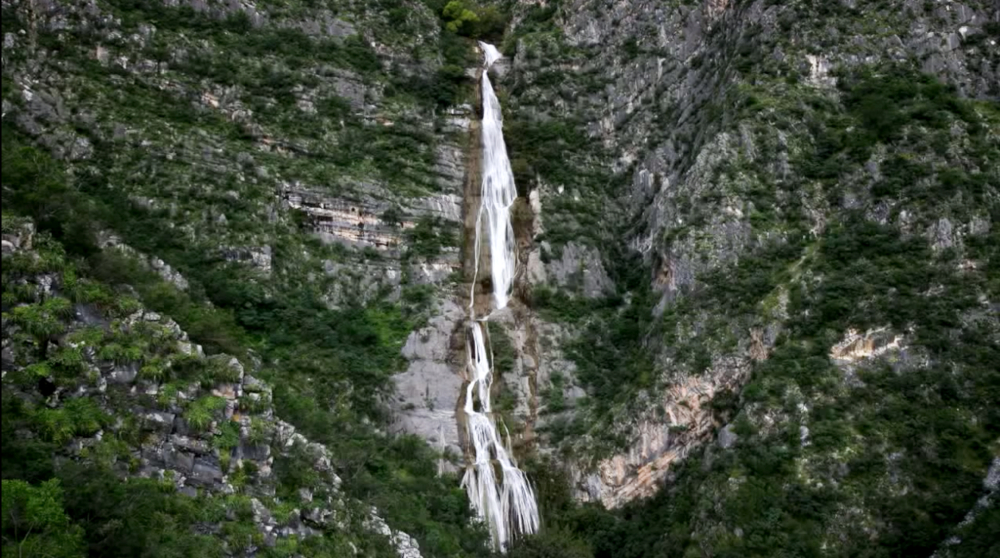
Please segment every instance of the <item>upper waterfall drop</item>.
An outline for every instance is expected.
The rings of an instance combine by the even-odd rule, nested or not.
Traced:
[[[489,78],[488,69],[503,56],[494,46],[480,41],[480,46],[484,53],[485,67],[482,73],[481,88],[483,108],[482,133],[482,199],[476,225],[477,236],[483,226],[483,217],[486,216],[486,232],[490,250],[491,272],[495,309],[505,308],[511,296],[516,266],[515,239],[509,211],[518,196],[502,131],[502,111]],[[479,244],[477,240],[476,247],[476,266],[479,258]]]
[[[487,68],[502,57],[502,55],[498,49],[494,45],[480,41],[479,44],[484,53],[484,64]]]
[[[472,458],[462,481],[474,510],[490,529],[494,548],[504,552],[515,535],[536,533],[540,523],[536,497],[527,476],[515,464],[508,434],[506,443],[500,434],[491,406],[491,388],[494,377],[493,358],[487,347],[488,315],[476,321],[474,313],[475,288],[478,272],[481,236],[485,232],[490,254],[494,309],[506,308],[511,296],[516,266],[515,239],[509,212],[517,194],[502,132],[502,112],[488,76],[489,67],[502,56],[494,46],[480,42],[485,61],[482,79],[483,116],[482,127],[482,180],[481,203],[476,222],[474,245],[475,249],[473,286],[470,298],[470,324],[467,339],[467,368],[468,380],[463,408]]]

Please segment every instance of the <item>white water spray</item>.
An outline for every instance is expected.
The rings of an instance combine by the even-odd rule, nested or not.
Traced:
[[[509,434],[506,445],[499,433],[491,411],[490,392],[493,378],[492,359],[486,348],[486,318],[475,320],[473,308],[480,252],[480,236],[484,222],[490,253],[494,308],[503,309],[511,297],[516,262],[514,233],[510,218],[510,209],[517,195],[503,137],[501,109],[488,76],[488,68],[502,56],[494,46],[481,42],[480,46],[485,54],[485,66],[482,77],[483,118],[482,127],[482,199],[476,225],[474,277],[470,308],[472,319],[467,342],[469,382],[466,392],[464,409],[467,420],[468,436],[474,455],[474,462],[468,466],[462,483],[477,514],[489,527],[495,548],[504,551],[514,536],[536,532],[539,527],[539,515],[535,495],[526,475],[516,466],[509,444]]]

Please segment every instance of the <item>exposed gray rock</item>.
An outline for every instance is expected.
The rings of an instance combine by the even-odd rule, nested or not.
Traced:
[[[721,448],[725,449],[729,449],[733,447],[737,441],[738,437],[733,430],[732,425],[727,425],[718,431],[718,443]]]
[[[211,447],[207,441],[193,437],[181,435],[172,435],[170,438],[170,442],[176,447],[183,450],[188,451],[200,456],[211,454]]]
[[[269,445],[265,444],[254,444],[241,442],[237,449],[236,458],[246,459],[259,462],[267,460],[271,454],[271,449]]]
[[[574,242],[569,242],[561,248],[561,258],[551,260],[546,267],[547,277],[560,286],[571,291],[577,291],[584,296],[594,298],[606,295],[613,291],[613,285],[604,268],[600,254],[595,248],[584,246]]]
[[[400,558],[421,558],[417,541],[404,532],[392,530],[381,517],[377,515],[377,511],[373,507],[369,515],[367,526],[373,531],[386,537],[393,543]]]
[[[205,458],[196,458],[189,479],[192,484],[197,484],[204,487],[213,487],[222,481],[224,475],[216,460]]]
[[[251,498],[251,507],[255,522],[267,524],[273,522],[272,516],[269,510],[256,498]]]
[[[229,247],[221,249],[222,256],[229,261],[249,264],[260,272],[266,275],[271,273],[272,266],[271,255],[272,254],[270,246]]]
[[[338,96],[348,101],[352,109],[357,110],[363,109],[365,103],[367,88],[358,76],[351,72],[339,69],[334,71],[333,88]]]
[[[105,326],[107,323],[100,311],[92,305],[88,304],[76,304],[74,308],[76,318],[84,324],[88,326]]]
[[[254,393],[271,393],[271,388],[267,384],[253,376],[248,374],[247,374],[242,377],[242,384],[244,391]]]
[[[935,250],[941,250],[955,247],[959,240],[956,237],[956,232],[954,226],[948,218],[941,218],[929,231],[930,239]]]
[[[313,492],[307,488],[299,488],[299,496],[302,501],[308,503],[313,501]]]
[[[421,436],[435,447],[452,450],[457,455],[461,453],[455,416],[456,400],[463,384],[457,367],[449,361],[452,353],[452,339],[465,319],[465,311],[452,301],[444,301],[426,327],[410,334],[402,350],[402,355],[410,361],[406,371],[394,376],[395,394],[392,400],[396,429]]]
[[[978,215],[973,218],[968,227],[969,234],[973,236],[981,236],[989,233],[991,229],[991,221]]]
[[[173,428],[175,417],[173,413],[158,411],[152,411],[145,414],[146,424],[151,426],[157,430],[169,433]]]
[[[994,491],[1000,489],[1000,457],[995,457],[989,470],[987,476],[984,480],[984,486],[987,490]]]
[[[166,280],[171,283],[179,289],[184,290],[188,289],[188,282],[180,273],[176,271],[170,266],[158,258],[150,258],[150,264],[157,273]]]
[[[107,378],[112,382],[120,384],[130,384],[134,382],[138,374],[138,367],[137,363],[129,363],[127,364],[114,366]]]
[[[182,451],[178,451],[168,454],[168,458],[165,462],[171,467],[179,471],[189,474],[193,472],[195,465],[195,457],[193,453]]]
[[[106,249],[110,248],[117,249],[125,254],[139,259],[141,263],[148,266],[165,280],[182,290],[188,289],[188,282],[182,275],[161,259],[147,256],[135,250],[126,244],[116,235],[108,231],[102,231],[98,236],[98,243],[100,247]]]

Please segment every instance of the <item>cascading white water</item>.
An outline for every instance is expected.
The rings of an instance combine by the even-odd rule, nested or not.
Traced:
[[[482,199],[476,225],[474,279],[470,305],[471,323],[467,342],[469,381],[466,391],[464,409],[467,421],[468,437],[474,453],[474,462],[468,466],[462,484],[466,489],[475,512],[489,527],[495,548],[504,551],[509,541],[516,535],[535,533],[539,527],[539,516],[535,495],[526,475],[516,466],[509,444],[509,434],[505,445],[492,415],[490,393],[493,378],[492,355],[487,354],[485,329],[487,317],[476,321],[474,314],[474,292],[480,254],[480,236],[485,215],[485,231],[490,251],[494,309],[505,308],[510,299],[515,269],[515,239],[510,217],[510,209],[516,197],[516,190],[502,132],[502,118],[500,106],[488,77],[488,68],[502,56],[494,46],[480,42],[485,58],[482,80],[483,115],[482,130]]]
[[[468,466],[462,484],[466,488],[471,503],[478,516],[485,521],[492,535],[494,547],[502,551],[515,535],[535,533],[539,526],[539,515],[534,493],[526,475],[517,466],[509,446],[509,435],[505,444],[493,419],[490,401],[490,389],[492,382],[492,358],[487,353],[484,331],[485,322],[474,321],[470,328],[468,344],[470,380],[466,390],[464,410],[466,415],[468,435],[475,461]],[[476,410],[476,400],[480,406]]]
[[[479,249],[478,236],[483,226],[484,215],[488,243],[490,250],[491,270],[495,308],[501,309],[507,306],[513,285],[515,266],[515,239],[510,217],[510,209],[517,195],[515,184],[502,132],[502,112],[488,75],[488,68],[502,56],[494,46],[480,42],[485,55],[485,67],[482,74],[481,90],[483,103],[482,138],[482,198],[476,226],[477,237],[475,259],[478,274]]]

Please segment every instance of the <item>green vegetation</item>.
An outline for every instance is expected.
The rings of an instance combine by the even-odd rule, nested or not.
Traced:
[[[275,380],[274,404],[278,413],[312,439],[331,448],[348,496],[378,507],[393,526],[417,537],[426,556],[472,556],[482,554],[485,535],[469,522],[469,509],[457,477],[437,475],[434,452],[420,439],[408,437],[391,438],[379,433],[376,424],[366,425],[362,417],[380,417],[379,395],[387,386],[389,375],[400,367],[400,348],[412,325],[401,307],[383,304],[332,311],[320,302],[318,290],[304,286],[279,295],[260,281],[246,282],[243,269],[228,263],[218,268],[184,265],[191,287],[181,292],[126,253],[113,250],[94,252],[95,238],[78,238],[65,253],[49,233],[65,238],[67,226],[110,214],[102,199],[65,186],[66,179],[47,155],[24,144],[12,129],[4,141],[4,182],[5,210],[27,215],[50,215],[49,225],[36,237],[35,248],[42,248],[40,260],[4,258],[4,301],[23,296],[19,282],[41,272],[58,272],[100,294],[91,301],[107,312],[116,313],[121,303],[111,294],[132,285],[145,306],[173,317],[206,350],[245,355],[260,351],[265,363],[261,376]],[[4,478],[41,481],[63,473],[53,469],[52,457],[59,446],[75,436],[90,436],[111,420],[87,398],[74,398],[58,409],[35,408],[4,392]],[[199,361],[182,358],[159,340],[156,327],[144,326],[131,332],[82,330],[74,338],[94,345],[100,358],[124,364],[140,360],[140,374],[150,380],[197,379],[208,385],[232,379],[228,366],[210,359]],[[43,362],[5,380],[30,387],[35,377],[73,368],[74,356],[64,350],[42,352],[43,342],[65,330],[69,301],[53,296],[15,307],[12,312]],[[178,514],[166,518],[151,515],[131,521],[163,521],[163,527],[149,530],[151,537],[174,537],[181,549],[216,543],[216,539],[185,535],[197,520],[184,496],[169,497]],[[202,430],[221,418],[222,398],[206,397],[191,403],[183,415],[193,429]],[[136,235],[135,243],[145,249],[161,249],[160,253],[182,255],[167,235],[152,238]],[[251,527],[237,522],[223,530],[238,543]],[[41,434],[37,441],[26,441],[13,434],[21,424]],[[70,510],[74,522],[98,512],[101,518],[112,512],[94,507],[80,515]],[[123,546],[133,550],[157,543],[150,537]],[[223,449],[233,445],[224,428],[216,443]],[[128,232],[129,217],[115,221]],[[315,547],[316,542],[302,541],[299,549]],[[133,214],[137,233],[143,217]],[[107,499],[99,499],[93,506],[111,505]],[[5,213],[5,230],[14,228]],[[22,266],[8,265],[8,260],[23,262]],[[80,200],[69,204],[62,196]],[[90,222],[91,231],[100,221]]]
[[[438,256],[442,248],[456,246],[458,242],[455,233],[444,220],[435,217],[425,216],[418,221],[414,227],[405,232],[407,251],[407,256],[428,259]]]
[[[708,32],[723,48],[702,50],[689,61],[687,78],[725,83],[717,98],[686,112],[688,132],[668,145],[682,152],[667,173],[687,173],[705,139],[722,130],[760,149],[750,157],[745,146],[713,168],[703,192],[680,194],[672,211],[684,222],[653,241],[652,261],[691,240],[700,252],[723,201],[740,200],[752,230],[730,262],[698,275],[660,308],[648,266],[621,244],[642,234],[616,204],[631,172],[610,173],[613,159],[587,131],[604,115],[604,72],[575,72],[593,53],[562,38],[563,5],[427,0],[424,6],[387,1],[324,6],[355,33],[338,38],[305,30],[315,21],[315,3],[264,2],[272,23],[138,0],[106,0],[106,23],[83,26],[75,11],[57,26],[27,26],[19,10],[4,4],[3,33],[38,45],[5,49],[3,98],[20,107],[23,83],[37,83],[37,101],[54,107],[30,140],[5,117],[2,173],[4,238],[37,226],[31,249],[3,257],[3,325],[16,361],[3,363],[3,555],[217,557],[258,547],[261,557],[394,555],[387,540],[367,533],[360,503],[376,506],[393,527],[416,536],[426,557],[485,557],[484,540],[455,475],[436,475],[437,453],[416,437],[384,435],[391,375],[403,368],[399,349],[434,300],[433,286],[404,284],[401,303],[377,293],[371,302],[331,301],[321,262],[385,258],[379,252],[355,253],[303,238],[304,221],[277,210],[285,184],[300,184],[352,202],[372,193],[392,205],[437,191],[435,151],[447,109],[474,99],[472,40],[501,41],[505,54],[523,46],[514,82],[502,89],[510,154],[521,196],[542,186],[561,192],[545,200],[545,258],[556,257],[570,240],[599,249],[616,290],[607,297],[587,300],[577,288],[536,288],[529,303],[545,318],[565,324],[573,339],[563,346],[588,397],[567,413],[566,377],[555,373],[540,395],[552,417],[544,434],[567,452],[581,442],[592,459],[632,442],[627,422],[659,386],[662,361],[679,374],[706,374],[717,356],[740,350],[748,332],[774,326],[775,342],[738,393],[719,394],[710,406],[739,438],[732,448],[698,450],[674,468],[672,485],[651,499],[614,512],[575,503],[557,461],[528,460],[539,493],[545,530],[511,546],[512,558],[816,556],[929,556],[953,535],[963,540],[948,555],[986,557],[996,550],[996,506],[959,526],[982,493],[981,480],[998,449],[1000,382],[994,305],[1000,293],[1000,229],[971,234],[973,218],[996,224],[999,112],[995,102],[968,101],[937,80],[900,66],[837,70],[837,89],[805,84],[794,47],[767,55],[780,40],[757,25],[726,33],[750,6],[738,4]],[[307,503],[300,492],[324,483],[314,455],[301,448],[274,460],[277,494],[253,494],[256,466],[235,463],[241,423],[223,419],[226,400],[208,390],[239,379],[229,355],[275,387],[242,399],[238,414],[270,410],[330,450],[332,468],[343,480],[345,526],[308,539],[284,538],[269,548],[254,523],[253,496],[278,516],[327,502],[321,490]],[[171,477],[145,479],[138,451],[156,425],[133,412],[136,399],[150,409],[174,407],[193,433],[207,438],[236,495],[178,495]],[[808,48],[827,49],[832,29],[845,38],[894,31],[882,17],[860,18],[860,7],[814,0],[766,3],[780,29]],[[845,371],[827,356],[846,331],[883,327],[903,337],[907,350]],[[433,258],[460,243],[444,221],[426,218],[405,231],[405,259]],[[659,88],[636,100],[656,107],[648,146],[665,145],[656,134],[683,122]],[[615,34],[614,55],[633,65],[648,62],[653,37]],[[512,371],[516,357],[505,334],[490,328],[497,373]],[[145,394],[97,382],[110,369],[156,388]],[[961,43],[970,60],[1000,28],[989,22]],[[189,355],[164,324],[173,318],[209,356]],[[251,415],[249,443],[265,445],[274,432],[267,420]],[[161,258],[186,279],[186,288],[164,280],[147,257]],[[928,232],[944,217],[960,232],[950,247]],[[63,153],[81,148],[71,163],[55,160],[35,142]],[[264,247],[271,260],[263,267],[243,256]],[[147,322],[134,317],[143,308],[163,314],[164,321]],[[111,230],[133,249],[103,247]],[[500,392],[497,408],[508,412],[517,402]],[[517,30],[504,37],[511,10],[518,10]]]
[[[610,243],[602,246],[610,256],[604,263],[618,290],[613,296],[592,299],[542,287],[533,289],[531,305],[549,320],[575,325],[577,329],[574,337],[564,349],[577,366],[575,375],[588,392],[586,415],[576,417],[577,424],[556,422],[550,433],[557,441],[581,435],[591,426],[596,427],[597,443],[588,452],[597,456],[627,443],[628,439],[614,425],[613,412],[622,407],[631,407],[636,401],[636,393],[655,386],[653,363],[645,342],[647,333],[654,325],[651,314],[654,297],[647,280],[646,268],[636,254],[623,253],[616,245]],[[548,391],[546,400],[551,412],[559,412],[563,404],[560,380],[553,378],[553,389]],[[607,370],[615,370],[615,374],[609,375]]]
[[[547,222],[544,240],[557,247],[571,241],[593,244],[612,243],[610,235],[601,233],[606,230],[601,224],[606,217],[606,196],[621,185],[620,178],[615,178],[604,168],[593,164],[598,148],[588,139],[582,122],[562,119],[553,119],[540,122],[519,117],[515,114],[505,119],[505,136],[519,194],[524,196],[536,186],[539,178],[548,184],[572,188],[573,196],[559,196],[551,199],[554,218]]]
[[[976,285],[960,278],[946,262],[926,267],[929,256],[922,241],[903,248],[898,234],[854,217],[823,238],[815,263],[826,280],[793,294],[790,312],[795,317],[771,358],[754,370],[754,379],[743,391],[743,404],[787,414],[796,393],[822,401],[809,412],[809,446],[800,443],[798,419],[789,414],[767,431],[758,430],[756,413],[744,412],[735,423],[740,442],[734,452],[713,453],[708,470],[694,457],[676,472],[680,483],[649,501],[633,505],[618,515],[573,511],[574,531],[585,535],[598,556],[632,557],[683,554],[698,546],[714,556],[772,555],[778,549],[793,555],[818,556],[828,522],[854,494],[879,495],[867,505],[882,527],[877,542],[842,542],[844,556],[864,551],[873,556],[929,555],[972,506],[980,494],[982,478],[996,449],[990,446],[1000,425],[990,404],[1000,393],[1000,378],[990,365],[999,356],[995,348],[980,343],[985,332],[974,325],[955,337],[956,318],[971,304]],[[845,388],[840,370],[826,359],[829,347],[846,326],[862,328],[896,321],[920,324],[915,337],[940,365],[898,373],[888,364],[863,371],[859,385]],[[698,531],[698,510],[713,509],[707,519],[740,527],[743,536]],[[890,299],[874,299],[860,315],[858,305],[829,305],[867,297],[851,288],[870,288],[870,293],[894,293]],[[887,466],[912,489],[900,494],[882,485]],[[813,476],[834,476],[840,488],[807,480]],[[925,297],[926,288],[942,281],[946,288],[939,296]],[[846,462],[822,457],[848,447]],[[735,493],[726,488],[734,477],[740,481]],[[972,423],[961,416],[972,412],[981,419]],[[722,508],[708,507],[714,498],[721,498]],[[993,543],[980,539],[980,553]]]
[[[191,404],[185,414],[185,419],[192,428],[197,431],[202,431],[206,429],[215,417],[216,413],[225,407],[225,401],[222,397],[207,396]]]
[[[501,377],[506,373],[513,372],[516,359],[516,353],[509,336],[504,330],[502,326],[495,322],[487,322],[489,345],[492,356],[492,364],[496,374]]]
[[[431,9],[440,14],[444,21],[445,29],[450,32],[486,41],[495,41],[502,37],[510,16],[495,5],[481,6],[473,0],[427,0],[427,4]]]
[[[148,405],[184,404],[182,416],[196,433],[217,424],[213,444],[223,457],[233,445],[233,426],[222,419],[221,400],[210,396],[188,401],[181,397],[194,382],[204,390],[233,379],[234,370],[213,360],[181,355],[179,347],[159,347],[155,332],[118,326],[140,306],[175,320],[209,355],[232,354],[274,386],[273,401],[243,399],[243,406],[272,406],[304,435],[330,448],[347,497],[378,506],[388,523],[418,538],[423,556],[483,556],[485,536],[471,521],[467,502],[455,476],[437,477],[436,453],[416,438],[386,436],[383,398],[389,393],[389,376],[402,368],[400,348],[435,293],[407,284],[402,305],[376,300],[364,307],[354,297],[334,311],[326,298],[331,278],[311,279],[326,258],[342,261],[345,253],[307,241],[291,219],[269,217],[278,179],[326,190],[333,197],[350,198],[374,184],[391,196],[425,195],[438,189],[433,169],[441,119],[425,117],[471,98],[473,83],[464,72],[474,65],[471,36],[497,38],[507,20],[495,8],[474,6],[480,23],[460,34],[444,29],[443,4],[428,11],[394,2],[331,8],[334,16],[360,31],[339,39],[298,26],[315,21],[314,6],[290,3],[260,5],[273,19],[261,26],[239,11],[232,15],[126,0],[109,0],[100,6],[126,41],[106,40],[82,12],[67,15],[67,25],[57,32],[39,27],[38,43],[49,52],[43,63],[73,94],[64,101],[76,113],[93,115],[66,130],[88,140],[89,156],[71,163],[57,161],[4,119],[3,187],[5,235],[15,219],[29,218],[41,232],[35,239],[63,250],[58,263],[76,274],[75,290],[64,280],[57,297],[41,297],[30,277],[48,271],[50,249],[38,250],[41,260],[4,258],[4,313],[21,329],[38,362],[4,378],[31,393],[50,382],[69,389],[97,377],[75,357],[91,349],[106,364],[137,371],[139,380],[160,385]],[[113,425],[122,408],[98,417],[72,397],[54,409],[8,396],[4,389],[4,476],[38,482],[65,474],[51,463],[65,441]],[[152,500],[168,517],[137,508],[123,526],[146,534],[114,553],[104,547],[121,543],[113,499],[96,499],[92,508],[67,505],[71,519],[85,529],[93,554],[139,556],[156,547],[155,538],[177,539],[156,556],[211,556],[219,552],[216,537],[190,538],[203,518],[189,506],[235,509],[237,502],[188,503],[187,497],[171,495]],[[88,332],[85,347],[75,351],[54,342],[71,321],[64,313],[78,304],[93,305],[110,327]],[[453,231],[429,219],[410,232],[410,257],[431,257],[456,244]],[[268,553],[341,556],[350,553],[342,537],[328,532],[329,539],[286,541]],[[112,230],[129,247],[167,262],[187,280],[186,289],[167,282],[142,257],[127,249],[99,249],[104,230]],[[219,534],[235,549],[257,542],[245,512]],[[274,268],[268,275],[231,256],[246,246],[271,248]],[[5,59],[4,99],[20,105],[20,94],[8,73],[26,71]],[[4,6],[4,33],[28,28],[23,11]],[[126,446],[139,447],[146,424],[136,419],[122,428]],[[159,65],[156,72],[133,71],[116,63],[118,55]],[[246,487],[255,473],[223,463],[236,484]],[[125,452],[112,459],[120,475],[137,466]],[[19,428],[40,434],[28,442],[12,434]],[[382,556],[392,550],[368,543],[361,549]],[[391,51],[392,69],[372,45]],[[110,62],[94,59],[98,46],[109,51]],[[290,474],[313,464],[300,462],[282,472]],[[359,524],[349,528],[361,536],[367,530]],[[110,385],[108,399],[123,398]]]
[[[508,556],[512,558],[589,558],[593,556],[586,544],[580,541],[570,533],[551,530],[547,530],[536,536],[528,537],[515,541],[504,556]]]
[[[246,12],[229,15],[224,18],[215,18],[201,15],[189,6],[152,5],[140,0],[109,0],[108,4],[122,17],[126,26],[135,27],[141,24],[153,24],[161,31],[180,33],[193,33],[200,37],[209,38],[230,57],[250,58],[276,55],[284,59],[294,68],[304,67],[319,61],[331,63],[363,73],[374,73],[381,70],[381,61],[369,45],[359,36],[353,35],[341,41],[311,38],[304,32],[296,28],[281,28],[270,26],[254,27]],[[218,71],[214,68],[206,73],[214,79],[236,76],[236,72]]]
[[[442,15],[446,21],[446,30],[457,33],[461,30],[470,30],[475,27],[479,20],[478,15],[459,0],[452,0],[447,3],[442,11]]]
[[[23,481],[4,479],[2,484],[3,544],[3,554],[11,556],[48,556],[66,558],[83,556],[82,529],[71,523],[63,508],[63,494],[58,480],[52,479],[35,487]]]

